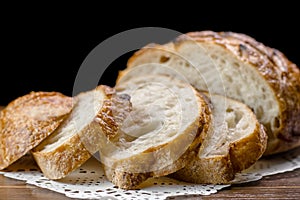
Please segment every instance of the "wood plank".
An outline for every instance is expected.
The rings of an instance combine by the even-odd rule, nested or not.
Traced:
[[[189,199],[193,200],[200,199],[271,199],[300,199],[300,169],[297,170],[280,174],[265,177],[261,180],[253,182],[238,185],[223,189],[217,193],[207,196],[189,196],[188,200]],[[182,200],[187,199],[187,196],[181,196],[183,197],[170,198],[168,199]]]

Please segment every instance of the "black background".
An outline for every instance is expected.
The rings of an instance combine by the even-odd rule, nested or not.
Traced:
[[[91,50],[104,40],[116,34],[129,29],[148,26],[157,27],[163,27],[183,32],[207,30],[241,32],[249,35],[269,46],[280,50],[285,53],[288,58],[299,66],[300,62],[299,50],[300,42],[299,20],[297,6],[288,4],[284,5],[280,4],[276,8],[253,5],[250,9],[246,10],[247,5],[240,8],[226,8],[220,7],[221,11],[214,9],[203,9],[209,12],[204,13],[194,5],[189,6],[197,8],[193,10],[188,10],[184,13],[180,12],[182,5],[177,5],[176,9],[171,9],[172,14],[164,12],[163,8],[156,10],[135,12],[130,16],[126,13],[120,13],[111,7],[109,12],[104,13],[107,7],[99,7],[95,10],[91,11],[83,9],[74,10],[70,8],[58,9],[52,8],[48,10],[42,9],[9,9],[9,12],[3,14],[1,21],[1,52],[0,105],[5,105],[12,100],[31,91],[58,91],[68,95],[72,94],[73,83],[80,65]],[[133,53],[131,52],[112,63],[99,82],[103,84],[113,85],[119,69],[124,68],[128,57]]]

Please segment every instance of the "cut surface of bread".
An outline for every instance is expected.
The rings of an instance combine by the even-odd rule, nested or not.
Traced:
[[[248,105],[253,110],[258,120],[266,127],[268,136],[268,144],[265,155],[272,154],[288,150],[300,146],[300,73],[298,68],[284,57],[284,55],[277,50],[272,49],[268,47],[261,47],[248,39],[242,39],[237,36],[227,36],[231,34],[207,32],[199,32],[189,33],[178,38],[175,42],[162,45],[154,45],[148,46],[135,53],[128,61],[128,68],[131,69],[145,63],[156,63],[169,66],[185,77],[192,85],[198,89],[227,96],[240,101]],[[120,79],[123,73],[120,73]]]
[[[129,189],[137,188],[141,183],[150,177],[155,177],[167,175],[183,168],[192,157],[196,156],[200,144],[206,132],[210,119],[209,109],[205,101],[195,89],[189,84],[174,78],[165,76],[144,76],[131,79],[123,82],[121,80],[116,86],[116,90],[121,93],[128,93],[131,97],[132,107],[132,111],[120,128],[121,132],[120,137],[110,145],[107,145],[108,148],[100,149],[100,155],[105,167],[105,171],[107,178],[120,188]]]
[[[64,177],[79,167],[97,151],[102,146],[106,144],[106,140],[115,137],[120,123],[130,110],[129,96],[124,94],[122,95],[116,95],[113,89],[106,86],[98,86],[96,89],[86,92],[81,93],[74,98],[74,107],[71,113],[52,135],[46,139],[32,151],[35,160],[45,176],[50,179],[59,179]]]
[[[270,60],[279,71],[278,75],[280,75],[281,80],[285,82],[288,80],[288,84],[283,85],[279,86],[282,87],[279,92],[281,96],[287,96],[288,102],[285,98],[282,103],[282,108],[288,107],[290,109],[282,114],[281,119],[286,125],[282,127],[283,131],[279,132],[279,136],[285,140],[274,140],[273,146],[279,147],[278,151],[284,151],[286,147],[291,148],[295,147],[300,145],[300,139],[297,139],[297,134],[299,137],[300,123],[300,107],[299,103],[300,95],[300,79],[299,70],[297,66],[293,63],[288,60],[283,53],[275,49],[268,47],[263,44],[244,34],[229,32],[220,32],[219,34],[223,37],[235,43],[242,43],[247,46],[249,45],[254,48],[262,54],[265,58]],[[284,105],[288,103],[288,106]]]
[[[234,179],[236,173],[248,168],[260,158],[266,149],[267,141],[267,136],[262,125],[259,124],[254,114],[245,104],[222,96],[205,94],[210,97],[212,106],[212,115],[211,119],[212,123],[199,151],[198,156],[182,169],[176,172],[172,176],[184,181],[205,184],[227,184]],[[223,102],[226,101],[226,108],[219,104],[219,102]]]
[[[24,96],[18,98],[7,105],[4,109],[0,111],[0,169],[3,169],[7,167],[15,161],[20,158],[41,142],[55,130],[62,122],[72,109],[72,98],[57,92],[32,92]]]

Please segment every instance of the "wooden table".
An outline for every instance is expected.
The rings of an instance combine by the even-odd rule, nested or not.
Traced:
[[[169,198],[172,199],[229,199],[234,199],[232,198],[241,199],[300,199],[300,169],[299,169],[292,172],[288,172],[271,176],[266,177],[259,181],[249,183],[240,185],[233,186],[222,190],[215,194],[208,196],[195,196],[183,197]],[[0,175],[0,199],[7,200],[5,199],[24,200],[56,199],[63,200],[70,199],[61,194],[45,189],[39,188],[33,185],[29,185],[22,181],[19,181],[4,177],[3,175]]]

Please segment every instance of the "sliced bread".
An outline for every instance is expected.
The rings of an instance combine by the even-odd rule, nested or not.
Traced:
[[[129,112],[131,108],[128,95],[124,94],[120,95],[116,95],[113,89],[106,86],[98,86],[96,89],[82,93],[74,97],[74,107],[71,113],[66,119],[51,136],[44,140],[42,143],[32,150],[34,158],[45,176],[50,179],[59,179],[64,177],[79,167],[97,151],[102,146],[106,145],[106,141],[115,138],[120,124]]]
[[[199,148],[210,122],[210,111],[206,102],[194,88],[188,84],[172,77],[162,76],[143,76],[119,82],[116,86],[116,90],[121,93],[128,93],[131,97],[132,107],[132,111],[120,128],[119,138],[103,148],[100,149],[100,156],[102,160],[107,178],[120,188],[127,189],[132,189],[136,188],[143,182],[151,177],[155,177],[164,176],[174,172],[184,167],[192,158],[196,156]]]
[[[201,146],[197,157],[190,162],[182,169],[171,175],[174,177],[184,181],[203,184],[227,184],[234,179],[236,173],[248,168],[260,158],[266,149],[267,141],[267,136],[262,125],[257,120],[255,115],[245,104],[219,95],[213,95],[205,94],[210,97],[212,106],[212,124],[209,129],[206,137]],[[226,107],[218,103],[226,101]]]
[[[70,113],[73,103],[72,98],[57,92],[32,92],[24,96],[18,98],[7,105],[4,109],[0,111],[0,169],[4,169],[27,153],[33,148],[35,147],[54,131],[62,122],[66,116]]]
[[[284,57],[284,55],[277,50],[266,47],[261,48],[258,43],[252,42],[240,39],[236,36],[230,36],[209,31],[191,33],[181,36],[174,42],[163,45],[149,45],[136,53],[128,60],[128,68],[132,68],[147,63],[155,63],[167,65],[181,74],[195,87],[200,90],[204,90],[233,98],[247,104],[254,112],[257,118],[266,128],[268,136],[268,143],[265,155],[281,152],[300,146],[300,73],[298,68]]]

